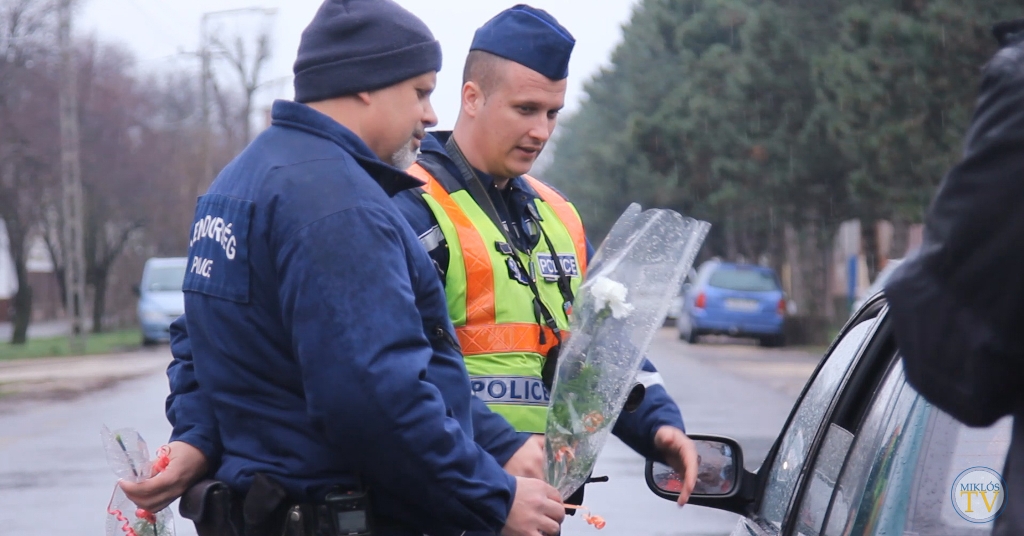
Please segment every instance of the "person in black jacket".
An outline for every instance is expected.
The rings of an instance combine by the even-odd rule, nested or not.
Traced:
[[[924,244],[917,255],[899,268],[885,288],[908,381],[929,401],[969,426],[988,426],[1006,415],[1024,416],[1022,370],[1024,366],[1024,155],[1024,20],[998,24],[993,30],[1002,47],[985,67],[977,106],[966,136],[964,158],[946,175],[927,214]],[[1003,536],[1024,534],[1024,419],[1015,419],[1011,445],[1004,470],[1006,510],[997,520],[993,534]]]

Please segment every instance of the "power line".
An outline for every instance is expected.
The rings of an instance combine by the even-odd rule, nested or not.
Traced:
[[[150,26],[157,30],[161,35],[164,38],[171,42],[175,42],[180,36],[175,35],[175,33],[171,31],[156,17],[135,0],[121,0],[121,2],[130,5],[146,19]]]

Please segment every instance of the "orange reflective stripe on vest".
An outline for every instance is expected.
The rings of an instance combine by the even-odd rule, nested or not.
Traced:
[[[542,345],[538,343],[542,326],[535,324],[511,323],[504,324],[478,325],[467,325],[456,328],[463,355],[468,356],[501,353],[538,353],[544,356],[558,342],[550,328],[544,327],[546,344]]]
[[[560,195],[556,191],[539,180],[527,175],[522,176],[538,194],[554,211],[569,232],[575,245],[581,275],[586,273],[587,255],[586,238],[581,219],[570,204]]]
[[[495,313],[493,273],[488,251],[482,238],[468,218],[439,182],[417,163],[406,171],[411,175],[425,182],[424,190],[436,200],[450,217],[455,225],[461,245],[466,269],[467,290],[466,317],[467,324],[476,324],[493,325],[496,321]]]
[[[424,189],[443,209],[454,225],[460,242],[466,270],[466,324],[455,328],[464,355],[468,356],[501,353],[537,353],[544,356],[558,342],[552,329],[532,323],[496,323],[495,306],[494,274],[489,252],[479,231],[441,184],[420,165],[416,164],[407,170],[409,174],[425,182]],[[583,227],[573,208],[556,192],[539,181],[527,176],[528,181],[542,199],[549,204],[568,229],[574,242],[581,273],[586,273],[586,245]],[[539,344],[541,330],[544,331],[545,344]]]

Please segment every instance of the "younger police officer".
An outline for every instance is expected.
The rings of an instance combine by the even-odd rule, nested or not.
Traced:
[[[424,140],[421,157],[409,172],[427,183],[423,190],[408,190],[396,196],[396,202],[429,252],[445,282],[449,311],[461,344],[474,393],[521,432],[519,443],[508,444],[506,454],[490,450],[514,474],[542,477],[543,454],[537,434],[544,433],[549,395],[543,383],[544,371],[552,372],[559,345],[568,335],[569,312],[592,252],[576,209],[559,192],[526,174],[551,136],[564,101],[569,60],[575,41],[569,32],[547,12],[520,4],[495,16],[476,32],[465,67],[460,113],[453,132],[433,132]],[[613,432],[642,456],[669,462],[685,479],[679,502],[685,503],[697,479],[696,447],[684,434],[682,418],[651,362],[645,361],[640,376],[648,392],[637,410],[618,417]],[[478,436],[487,432],[475,424]]]
[[[369,500],[351,503],[376,525],[374,535],[456,534],[469,529],[516,535],[557,534],[563,514],[559,494],[541,480],[511,477],[473,438],[473,414],[488,415],[473,397],[433,263],[389,196],[421,184],[395,167],[408,165],[427,127],[437,122],[429,101],[441,60],[439,46],[422,22],[390,0],[327,0],[303,35],[295,67],[296,102],[276,102],[271,126],[227,166],[198,204],[190,241],[184,322],[191,347],[169,371],[172,387],[167,413],[174,427],[170,479],[179,464],[203,454],[239,500],[235,515],[245,534],[280,534],[288,509],[301,504],[300,514],[319,516],[304,533],[321,533],[343,518],[323,513],[328,494],[369,494]],[[125,485],[135,495],[144,489]]]

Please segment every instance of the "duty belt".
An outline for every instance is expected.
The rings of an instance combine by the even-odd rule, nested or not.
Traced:
[[[351,517],[344,516],[349,510],[334,508],[325,504],[293,503],[286,500],[285,492],[276,482],[261,474],[257,474],[248,494],[243,498],[232,492],[224,482],[205,480],[193,486],[182,496],[179,508],[181,515],[195,524],[198,536],[338,536],[375,534],[375,529],[385,533],[400,532],[415,535],[415,530],[386,519],[371,516],[366,509],[367,526],[362,530],[351,523]],[[339,525],[344,527],[347,521],[349,529],[338,530]]]

